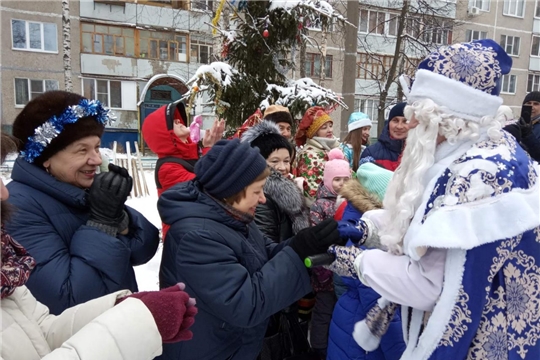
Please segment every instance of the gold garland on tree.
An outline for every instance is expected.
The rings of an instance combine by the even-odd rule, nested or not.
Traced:
[[[223,87],[218,79],[215,78],[211,72],[207,72],[199,75],[199,78],[192,87],[189,95],[187,107],[188,112],[191,111],[192,106],[195,99],[200,89],[201,81],[205,80],[209,81],[214,87],[215,96],[214,97],[214,101],[216,108],[216,113],[221,116],[229,105],[221,100],[223,92]]]

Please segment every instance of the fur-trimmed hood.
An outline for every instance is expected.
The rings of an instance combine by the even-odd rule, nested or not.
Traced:
[[[264,192],[276,205],[283,212],[289,217],[292,223],[292,227],[294,235],[303,229],[309,227],[309,209],[306,204],[305,199],[301,191],[292,180],[290,180],[284,177],[278,172],[271,168],[271,173],[266,182],[264,188]]]
[[[382,208],[382,204],[379,200],[376,195],[372,194],[365,188],[355,179],[350,179],[352,180],[346,182],[340,191],[340,195],[344,198],[353,206],[358,210],[363,213],[368,211]]]

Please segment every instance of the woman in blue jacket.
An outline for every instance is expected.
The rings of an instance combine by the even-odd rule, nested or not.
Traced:
[[[314,227],[301,230],[292,238],[278,244],[263,235],[254,222],[254,216],[257,206],[266,202],[263,188],[270,171],[258,148],[252,148],[248,143],[235,140],[217,142],[208,153],[197,162],[195,169],[196,180],[179,184],[163,193],[158,202],[158,209],[164,222],[171,225],[165,240],[160,272],[160,287],[167,287],[180,281],[186,283],[186,290],[196,298],[199,311],[193,329],[193,339],[188,342],[164,346],[163,358],[169,360],[195,359],[200,360],[254,360],[260,352],[270,316],[296,301],[311,291],[310,279],[303,262],[304,257],[324,253],[331,243],[340,242],[335,220],[328,220]]]
[[[385,123],[384,128],[376,143],[367,147],[361,154],[360,159],[371,158],[378,164],[391,171],[395,171],[400,164],[401,154],[404,148],[408,130],[407,122],[403,113],[406,103],[404,102],[395,105],[390,111],[388,119]]]
[[[347,287],[347,291],[339,298],[333,313],[329,333],[327,360],[343,360],[350,359],[361,360],[399,360],[405,349],[405,344],[403,339],[401,319],[398,312],[391,323],[387,332],[381,339],[380,346],[373,351],[369,352],[360,347],[353,338],[353,334],[356,323],[366,318],[368,311],[372,309],[380,297],[374,290],[364,285],[358,280],[351,278],[341,277]],[[348,201],[342,220],[338,228],[342,237],[354,238],[356,229],[347,224],[356,225],[364,212],[381,208],[386,188],[393,173],[373,163],[365,163],[358,168],[357,175],[358,181],[348,181],[339,193]]]
[[[97,101],[90,101],[76,94],[62,91],[50,91],[30,101],[16,118],[13,127],[13,136],[19,140],[20,155],[15,162],[8,188],[11,195],[9,201],[18,210],[6,225],[6,230],[21,243],[36,260],[36,266],[29,279],[27,286],[38,300],[48,306],[52,314],[58,314],[70,307],[119,290],[128,289],[135,293],[138,289],[133,268],[150,260],[156,252],[159,241],[158,230],[138,212],[124,205],[132,186],[132,180],[126,170],[109,164],[109,172],[95,174],[102,161],[99,153],[100,141],[106,122],[110,120],[109,112]]]

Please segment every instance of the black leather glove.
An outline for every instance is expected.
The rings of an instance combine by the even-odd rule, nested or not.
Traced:
[[[330,246],[334,244],[343,245],[347,242],[341,239],[338,230],[338,223],[332,219],[328,219],[315,226],[301,230],[296,235],[290,242],[291,247],[299,256],[303,261],[306,257],[320,254],[325,254]]]
[[[90,207],[90,214],[89,223],[96,223],[117,229],[124,216],[123,212],[125,203],[133,185],[133,180],[126,169],[109,163],[109,172],[97,174],[89,191],[87,199]]]
[[[532,133],[532,126],[531,124],[526,122],[523,118],[520,118],[519,123],[518,122],[521,132],[521,137],[522,139],[527,137],[531,135]]]

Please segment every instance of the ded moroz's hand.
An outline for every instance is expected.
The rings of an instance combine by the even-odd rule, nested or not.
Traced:
[[[347,247],[343,246],[333,245],[328,248],[328,253],[335,255],[335,260],[332,264],[324,266],[324,267],[340,276],[353,278],[358,280],[358,275],[354,267],[354,262],[357,257],[364,251],[355,246],[349,246]]]

